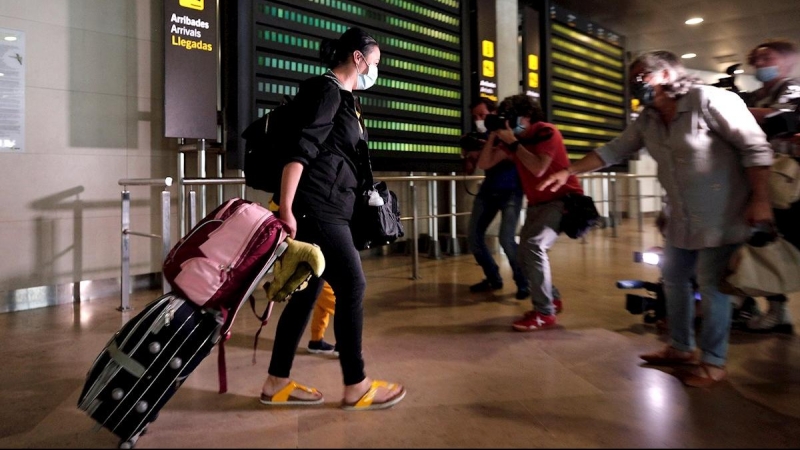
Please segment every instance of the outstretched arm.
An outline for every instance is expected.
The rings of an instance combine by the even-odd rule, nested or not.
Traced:
[[[541,191],[549,188],[550,192],[555,192],[566,183],[570,175],[574,175],[582,173],[591,172],[603,168],[606,164],[595,151],[587,154],[581,159],[572,164],[566,169],[554,173],[544,180],[537,186],[537,190]]]

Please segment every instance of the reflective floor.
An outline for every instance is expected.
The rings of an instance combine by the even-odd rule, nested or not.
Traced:
[[[498,254],[506,284],[503,290],[486,294],[470,294],[467,287],[483,278],[471,254],[435,260],[420,256],[420,279],[411,280],[410,256],[365,257],[368,285],[365,303],[364,355],[370,377],[405,383],[409,393],[401,403],[386,411],[350,412],[338,409],[342,394],[341,373],[336,359],[306,353],[307,331],[291,374],[296,381],[319,388],[327,397],[324,406],[271,408],[259,404],[258,396],[268,365],[276,319],[260,335],[257,365],[252,365],[252,344],[258,321],[246,309],[239,315],[227,351],[229,393],[217,394],[216,350],[198,367],[137,444],[137,448],[250,447],[302,448],[413,447],[545,447],[663,448],[668,447],[800,447],[800,339],[795,335],[732,333],[728,380],[710,389],[686,388],[666,369],[643,366],[637,355],[663,346],[664,336],[624,309],[625,292],[614,287],[617,278],[657,279],[657,269],[632,261],[632,253],[661,242],[653,228],[638,233],[634,221],[626,221],[614,239],[609,229],[594,231],[585,244],[562,236],[550,253],[554,278],[565,302],[558,329],[526,333],[512,331],[511,322],[530,307],[529,302],[516,300],[507,262]],[[116,311],[119,298],[108,299],[0,315],[0,405],[0,447],[53,447],[115,448],[119,440],[106,430],[94,431],[94,422],[75,407],[87,370],[113,333],[131,316]],[[158,296],[158,292],[139,292],[133,296],[134,313]],[[788,302],[795,317],[800,317],[800,295],[795,293]],[[325,339],[334,342],[332,326]],[[266,304],[260,292],[259,306]]]

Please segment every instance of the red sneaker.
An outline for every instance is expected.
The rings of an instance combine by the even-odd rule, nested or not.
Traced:
[[[530,311],[523,316],[523,318],[519,319],[513,323],[512,327],[518,331],[535,331],[556,326],[556,319],[555,315],[546,316],[541,314],[538,312]]]

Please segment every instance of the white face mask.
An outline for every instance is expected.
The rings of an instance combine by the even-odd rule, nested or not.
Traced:
[[[373,65],[368,65],[368,69],[367,74],[363,74],[359,73],[357,83],[356,90],[365,90],[370,88],[376,83],[378,76],[378,69],[377,64]],[[366,63],[365,57],[364,62]]]
[[[476,120],[475,123],[476,130],[481,133],[486,133],[487,131],[484,120]]]

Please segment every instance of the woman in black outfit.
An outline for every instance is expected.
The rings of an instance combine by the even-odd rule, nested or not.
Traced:
[[[321,59],[330,69],[326,74],[308,79],[302,83],[291,106],[301,127],[297,140],[282,174],[279,216],[290,226],[292,238],[319,245],[326,261],[323,277],[332,287],[336,297],[334,329],[344,381],[343,408],[358,410],[387,408],[399,402],[405,395],[404,386],[366,378],[362,353],[363,302],[366,282],[359,254],[354,244],[349,225],[356,200],[364,188],[364,180],[371,179],[366,130],[360,116],[360,106],[352,91],[366,89],[375,84],[380,53],[377,42],[359,28],[351,28],[336,40],[323,40],[320,49]],[[322,285],[319,278],[313,277],[304,291],[296,293],[286,305],[278,323],[268,375],[262,389],[261,402],[270,405],[318,404],[324,402],[320,391],[300,385],[289,378],[295,353]]]

